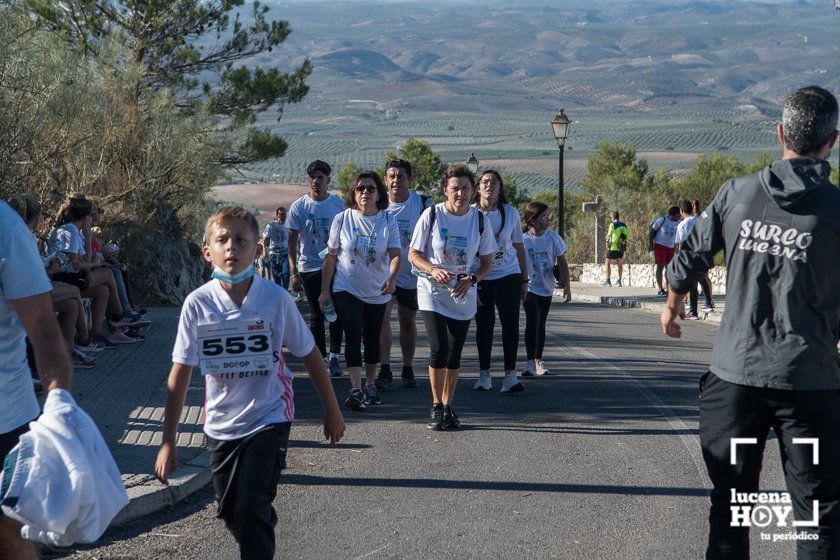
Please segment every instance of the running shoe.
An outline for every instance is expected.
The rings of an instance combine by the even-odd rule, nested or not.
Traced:
[[[95,361],[90,359],[82,353],[74,350],[72,361],[73,369],[92,369],[95,365]]]
[[[364,411],[366,407],[364,400],[364,395],[360,388],[352,388],[349,395],[345,401],[345,407],[351,409],[355,411]]]
[[[106,345],[100,342],[98,342],[92,339],[88,339],[90,340],[85,344],[80,343],[75,345],[75,349],[81,352],[86,353],[97,353],[102,351],[106,349]]]
[[[435,430],[441,430],[443,421],[444,407],[442,403],[434,403],[431,409],[429,422],[427,424],[427,428]]]
[[[109,349],[113,349],[119,347],[111,341],[103,334],[98,334],[93,337],[95,342],[103,344],[105,348]]]
[[[662,297],[667,296],[667,294],[666,290],[662,289],[661,289],[657,292],[657,296]]]
[[[136,340],[137,341],[141,341],[146,339],[146,337],[140,333],[139,333],[137,329],[131,328],[124,332],[125,336],[127,336]]]
[[[443,412],[443,416],[441,426],[441,430],[457,430],[461,428],[461,424],[456,413],[452,410],[451,406],[445,406]]]
[[[541,360],[537,360],[535,369],[536,371],[536,375],[539,376],[549,375],[550,371],[546,368],[545,367],[543,360],[539,359]]]
[[[370,405],[377,405],[382,403],[381,399],[379,398],[375,383],[374,384],[370,384],[365,387],[365,404]]]
[[[109,340],[114,344],[132,344],[138,342],[138,340],[127,336],[117,329],[115,332],[110,332],[108,336]]]
[[[393,375],[390,368],[381,367],[379,371],[375,380],[375,385],[378,390],[382,392],[387,392],[393,380]]]
[[[608,279],[604,281],[602,285],[605,286],[611,286],[611,281]]]
[[[715,309],[713,305],[708,305],[707,303],[702,309],[703,312],[706,313],[710,313],[714,312]]]
[[[534,377],[536,374],[536,370],[534,362],[531,360],[527,360],[525,367],[520,374],[523,377]]]
[[[488,391],[492,389],[491,377],[489,372],[484,371],[480,371],[479,377],[475,383],[473,389],[478,391],[479,390]]]
[[[419,384],[415,377],[414,373],[413,368],[404,366],[401,377],[402,379],[403,388],[418,388]]]
[[[698,320],[699,318],[697,314],[692,312],[688,312],[690,313],[686,313],[685,318],[687,320]]]
[[[505,376],[500,392],[505,393],[515,393],[519,392],[524,391],[525,387],[517,378],[515,373],[511,372]]]
[[[616,287],[620,287],[622,286],[622,282],[620,278],[616,281],[615,285]]]
[[[146,319],[145,319],[138,313],[131,312],[127,310],[124,310],[122,316],[116,319],[112,319],[108,322],[115,327],[120,327],[132,325],[136,326],[143,325],[148,325],[152,322]]]
[[[329,373],[331,377],[341,377],[343,374],[338,358],[334,356],[328,360],[328,367]]]

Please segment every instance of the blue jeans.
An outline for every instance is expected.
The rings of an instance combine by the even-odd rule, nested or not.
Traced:
[[[288,260],[288,253],[270,252],[269,255],[269,262],[271,273],[275,283],[283,287],[288,290],[290,279],[290,272]]]

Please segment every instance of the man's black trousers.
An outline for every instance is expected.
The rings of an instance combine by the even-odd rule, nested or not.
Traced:
[[[713,486],[709,519],[710,526],[706,560],[749,558],[749,527],[732,527],[731,489],[744,493],[774,490],[779,488],[759,489],[759,478],[768,431],[772,428],[777,435],[787,488],[792,501],[793,516],[787,518],[787,527],[777,527],[775,523],[759,530],[770,533],[817,532],[819,540],[797,540],[797,556],[799,560],[840,559],[840,443],[840,390],[793,391],[736,385],[707,372],[701,380],[700,421],[700,438],[704,458]],[[818,501],[819,527],[791,527],[792,520],[812,520],[814,499]],[[730,464],[731,438],[756,438],[755,445],[741,444],[737,446],[735,466]],[[794,438],[817,438],[819,442],[818,465],[814,465],[813,445],[792,442]]]

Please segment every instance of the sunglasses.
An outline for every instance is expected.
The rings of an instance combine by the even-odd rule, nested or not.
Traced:
[[[359,185],[354,188],[354,189],[356,193],[360,193],[364,192],[371,193],[375,192],[378,188],[374,185]]]

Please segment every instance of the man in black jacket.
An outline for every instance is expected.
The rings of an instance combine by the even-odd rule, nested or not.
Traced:
[[[727,181],[698,221],[668,270],[672,290],[661,319],[665,334],[679,339],[684,295],[713,266],[715,253],[724,250],[727,270],[726,310],[718,331],[709,372],[701,378],[700,435],[703,454],[712,483],[707,559],[749,558],[749,525],[755,523],[750,500],[758,488],[764,446],[770,427],[777,433],[792,511],[783,524],[772,519],[774,532],[797,533],[798,559],[840,559],[840,357],[836,348],[840,331],[840,191],[829,182],[828,154],[837,140],[838,103],[832,93],[812,85],[795,92],[786,100],[778,132],[784,155],[757,174]]]

